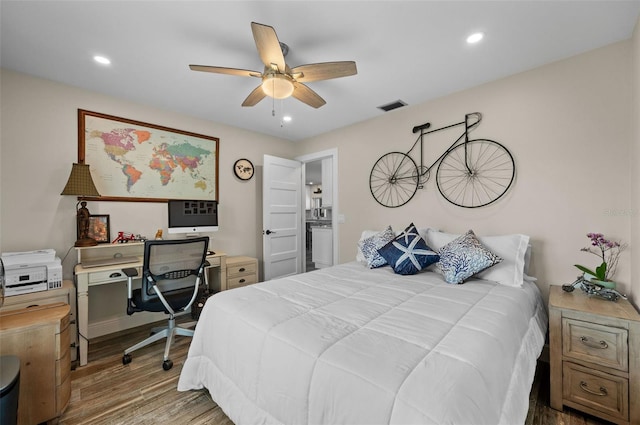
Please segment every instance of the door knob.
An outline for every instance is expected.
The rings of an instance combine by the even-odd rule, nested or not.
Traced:
[[[266,230],[266,235],[275,234],[276,232],[270,230]]]

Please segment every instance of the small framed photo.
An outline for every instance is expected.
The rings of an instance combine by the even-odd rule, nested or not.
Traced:
[[[89,229],[88,236],[93,239],[99,243],[110,243],[110,226],[109,215],[90,215],[89,220]]]

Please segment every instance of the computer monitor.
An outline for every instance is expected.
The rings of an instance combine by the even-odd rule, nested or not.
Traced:
[[[217,201],[193,200],[168,200],[168,233],[173,234],[192,234],[219,231],[218,220]]]

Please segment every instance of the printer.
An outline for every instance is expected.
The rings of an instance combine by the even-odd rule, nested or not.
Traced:
[[[4,266],[5,272],[5,296],[10,296],[61,288],[62,286],[62,267],[60,258],[56,256],[54,249],[43,249],[34,251],[1,253],[0,258]]]

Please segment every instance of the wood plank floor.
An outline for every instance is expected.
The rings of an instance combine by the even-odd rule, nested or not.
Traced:
[[[72,371],[72,390],[71,401],[60,420],[61,425],[85,424],[100,425],[131,424],[188,424],[234,425],[205,390],[199,391],[180,392],[176,390],[178,378],[188,350],[190,338],[178,336],[170,353],[175,366],[169,371],[164,371],[161,366],[164,347],[164,342],[159,342],[133,353],[133,362],[125,366],[121,362],[123,350],[148,336],[150,325],[92,340],[89,345],[89,364]],[[540,361],[530,396],[530,406],[525,425],[604,425],[609,423],[567,408],[562,413],[549,408],[549,368],[547,363]]]

